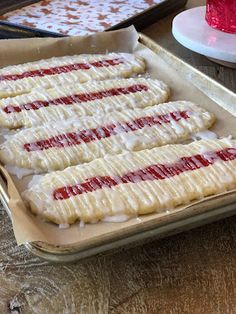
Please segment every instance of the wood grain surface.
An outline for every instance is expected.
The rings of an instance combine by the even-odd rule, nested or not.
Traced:
[[[0,314],[10,313],[14,314],[23,313],[82,313],[86,314],[101,313],[121,314],[126,313],[142,314],[157,313],[194,313],[230,314],[236,312],[236,216],[171,237],[126,250],[99,255],[73,264],[64,265],[53,265],[36,258],[26,251],[24,247],[17,247],[14,238],[10,221],[4,210],[0,209]],[[177,44],[170,34],[170,28],[172,17],[169,17],[146,29],[144,33],[202,71],[216,79],[228,87],[235,90],[236,71],[219,66],[198,55],[193,53]],[[188,6],[201,5],[201,1],[189,1]]]

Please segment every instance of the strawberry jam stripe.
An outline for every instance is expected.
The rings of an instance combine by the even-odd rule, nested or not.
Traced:
[[[211,152],[203,154],[199,154],[192,156],[183,157],[175,163],[169,164],[157,164],[151,165],[145,168],[130,172],[127,173],[122,176],[98,176],[89,178],[84,182],[76,184],[72,186],[65,186],[57,189],[53,191],[52,195],[54,200],[64,200],[74,196],[79,195],[85,193],[92,192],[104,188],[110,188],[116,186],[120,184],[131,183],[135,183],[143,181],[163,180],[167,178],[173,177],[185,172],[191,171],[202,168],[207,167],[213,164],[218,161],[227,161],[236,159],[236,148],[226,148],[215,152]]]
[[[20,74],[14,74],[0,75],[0,82],[3,81],[14,81],[30,77],[41,77],[49,75],[53,75],[57,74],[66,73],[73,71],[82,70],[88,70],[92,67],[100,68],[101,67],[107,67],[119,65],[124,63],[124,60],[121,58],[114,58],[116,59],[111,59],[98,61],[89,63],[80,63],[65,65],[53,67],[47,69],[43,69],[28,71],[24,72]]]
[[[30,143],[25,143],[23,148],[29,152],[33,151],[44,150],[55,147],[60,148],[70,146],[79,145],[82,143],[87,143],[105,138],[121,133],[126,132],[124,133],[135,131],[143,128],[146,126],[162,125],[163,124],[169,123],[173,120],[178,121],[182,119],[188,119],[189,117],[187,111],[177,111],[166,114],[150,116],[141,117],[136,119],[132,121],[115,124],[111,124],[91,129],[87,129],[76,132],[64,133],[58,135],[47,139],[45,139]]]
[[[142,84],[135,84],[128,87],[114,88],[98,92],[78,94],[63,97],[54,99],[47,101],[40,101],[40,100],[25,104],[18,106],[8,105],[2,109],[8,114],[15,112],[20,112],[23,110],[37,110],[43,107],[47,107],[53,105],[57,106],[58,105],[70,105],[85,102],[93,101],[107,97],[123,95],[149,90],[147,86]]]

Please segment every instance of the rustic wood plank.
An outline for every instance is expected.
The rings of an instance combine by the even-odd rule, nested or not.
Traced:
[[[2,234],[1,232],[0,273],[0,313],[111,313],[115,314],[124,313],[233,313],[236,305],[235,297],[236,291],[236,217],[235,217],[174,236],[131,249],[113,254],[106,254],[81,261],[73,265],[51,265],[33,256],[22,248],[16,248],[11,230],[9,219],[3,209],[0,213]]]

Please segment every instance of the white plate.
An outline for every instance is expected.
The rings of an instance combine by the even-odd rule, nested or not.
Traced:
[[[214,61],[224,65],[236,68],[236,34],[231,34],[220,31],[213,28],[209,26],[205,20],[205,14],[206,8],[204,6],[191,9],[183,12],[179,14],[174,18],[172,28],[172,32],[176,40],[189,49],[205,56]]]

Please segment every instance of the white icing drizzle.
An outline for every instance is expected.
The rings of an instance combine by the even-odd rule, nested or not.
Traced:
[[[229,135],[229,136],[222,138],[228,145],[234,147],[234,143],[232,135]]]
[[[89,162],[97,158],[103,157],[108,154],[112,155],[121,153],[126,150],[131,151],[136,150],[149,149],[154,147],[176,142],[189,138],[194,130],[199,132],[201,128],[195,120],[194,114],[190,116],[187,120],[182,119],[177,122],[168,114],[171,112],[176,112],[184,110],[198,111],[203,115],[198,118],[205,127],[210,126],[213,120],[211,114],[206,119],[201,109],[191,103],[181,102],[172,102],[142,109],[127,110],[119,112],[117,111],[104,115],[98,115],[81,118],[78,122],[75,118],[67,121],[51,123],[46,124],[42,127],[37,127],[21,131],[0,146],[0,159],[5,163],[14,165],[21,168],[31,168],[41,172],[63,169],[76,164]],[[52,147],[42,150],[39,149],[37,142],[41,140],[45,140],[51,137],[56,137],[61,134],[63,135],[60,142],[65,144],[65,147]],[[151,126],[147,125],[139,129],[137,128],[136,119],[148,116],[153,117],[167,115],[169,123],[165,123],[157,117],[157,124]],[[76,145],[66,145],[72,141],[67,133],[80,132],[85,135],[94,140],[87,142],[79,135],[80,144]],[[106,134],[104,127],[111,124],[116,126],[109,137],[104,138]],[[23,147],[25,143],[30,143],[30,152],[26,151]],[[96,133],[92,130],[96,128]],[[102,139],[98,140],[99,135]],[[15,157],[17,153],[18,158]]]
[[[23,110],[20,112],[12,112],[11,114],[7,114],[4,112],[0,112],[1,123],[7,127],[16,127],[38,125],[50,121],[64,120],[73,117],[77,117],[109,112],[129,108],[142,108],[151,105],[157,104],[166,100],[168,95],[168,87],[163,83],[156,80],[146,80],[142,78],[135,78],[130,79],[112,80],[106,81],[94,82],[94,84],[87,83],[74,85],[64,86],[59,90],[58,87],[41,92],[42,91],[33,92],[25,95],[21,95],[14,98],[14,105],[22,105],[42,100],[43,101],[49,101],[58,98],[73,96],[73,94],[87,94],[95,92],[102,92],[114,88],[127,88],[136,84],[141,84],[147,86],[148,90],[137,91],[134,93],[123,94],[121,93],[116,96],[107,96],[101,99],[97,99],[79,102],[75,99],[74,104],[66,105],[61,104],[56,106],[41,107],[39,110]],[[9,111],[13,103],[7,99],[3,99],[1,103],[1,107],[10,106]]]
[[[108,53],[110,54],[98,55],[80,55],[59,57],[18,65],[10,66],[0,69],[0,75],[16,74],[20,74],[28,71],[39,70],[40,68],[45,69],[53,67],[57,67],[66,66],[77,63],[86,63],[86,64],[109,59],[117,59],[125,62],[107,67],[98,67],[90,65],[89,69],[85,69],[73,70],[66,73],[57,73],[52,75],[29,77],[13,81],[4,80],[0,81],[0,93],[5,97],[20,94],[32,90],[36,85],[37,87],[49,88],[55,85],[63,85],[74,82],[84,83],[89,80],[98,80],[120,76],[126,77],[130,76],[134,73],[143,73],[145,66],[143,59],[130,54],[123,55],[119,53]]]
[[[59,223],[59,228],[62,229],[67,229],[71,226],[67,223],[61,223],[60,225]]]
[[[15,132],[17,131],[11,130],[10,130],[7,128],[0,128],[0,133],[3,137],[7,139],[9,137],[17,133]]]
[[[121,215],[107,216],[102,219],[102,223],[103,222],[118,223],[127,221],[133,217],[123,214]]]
[[[85,222],[81,220],[79,222],[79,226],[80,228],[84,228],[85,226]]]
[[[200,131],[196,133],[193,135],[192,136],[192,137],[194,140],[199,139],[209,140],[213,140],[218,138],[217,134],[211,131],[207,130],[202,130],[204,131]]]
[[[212,160],[217,157],[215,151],[227,148],[236,147],[236,141],[232,139],[232,145],[229,145],[227,138],[219,140],[202,140],[186,145],[170,145],[166,147],[156,148],[149,150],[145,150],[135,153],[130,152],[125,154],[113,156],[107,156],[106,160],[102,159],[96,159],[91,163],[69,168],[63,171],[46,175],[37,183],[30,188],[25,195],[27,199],[37,209],[33,210],[45,217],[49,217],[53,221],[64,223],[68,222],[72,223],[75,220],[85,220],[89,223],[97,219],[97,217],[105,217],[102,222],[121,222],[140,214],[155,212],[166,212],[179,205],[183,204],[187,204],[194,199],[200,199],[205,196],[216,194],[229,189],[235,186],[236,178],[235,166],[236,160],[226,161],[218,160],[208,167],[202,167],[201,161],[195,158],[193,162],[201,168],[191,171],[187,171],[180,174],[164,180],[155,180],[148,174],[143,173],[141,182],[139,177],[131,183],[122,184],[120,181],[122,175],[147,167],[156,163],[161,164],[168,162],[173,163],[177,162],[181,157],[194,156],[200,153],[207,159]],[[111,176],[119,184],[109,188],[103,187],[99,189],[88,193],[84,193],[61,200],[56,200],[52,199],[52,191],[59,187],[70,186],[83,182],[95,176],[99,179],[99,176]],[[160,171],[160,176],[162,172],[158,167],[155,171]],[[234,149],[231,153],[235,153]]]
[[[171,124],[174,129],[177,135],[178,134],[183,134],[185,131],[183,126],[182,126],[177,122],[172,119],[171,122]]]
[[[5,167],[7,171],[11,174],[16,176],[18,179],[22,179],[24,177],[35,173],[36,172],[32,169],[28,169],[16,167],[17,166],[6,165]]]
[[[33,175],[31,179],[28,184],[28,189],[29,189],[36,185],[40,183],[40,181],[43,177],[43,175]]]
[[[137,135],[130,133],[132,134],[127,133],[123,133],[122,135],[121,133],[121,138],[123,143],[124,143],[126,149],[128,150],[132,150],[142,142],[141,138],[142,137]]]

